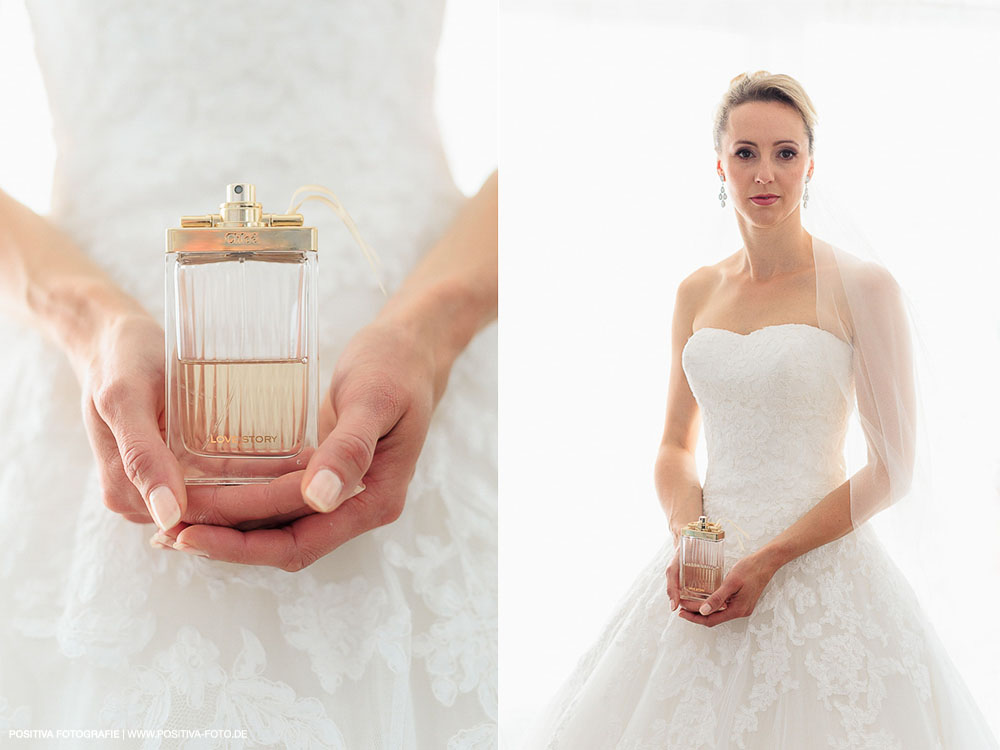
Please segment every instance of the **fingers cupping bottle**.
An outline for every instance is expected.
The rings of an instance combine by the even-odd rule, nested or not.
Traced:
[[[182,465],[187,484],[239,484],[269,481],[290,471],[303,468],[316,445],[318,390],[317,334],[317,231],[303,226],[301,214],[263,214],[252,183],[228,184],[227,197],[218,214],[181,217],[181,227],[166,230],[166,441]]]

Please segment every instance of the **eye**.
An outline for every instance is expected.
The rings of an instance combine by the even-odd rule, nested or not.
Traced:
[[[741,159],[751,158],[749,157],[753,155],[749,148],[741,148],[736,152],[736,156]],[[750,156],[743,156],[743,154],[747,154]]]
[[[789,160],[793,159],[798,153],[792,149],[782,149],[779,153],[782,159]],[[788,157],[783,155],[788,154]]]

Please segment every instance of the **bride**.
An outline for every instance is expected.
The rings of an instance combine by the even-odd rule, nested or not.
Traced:
[[[745,246],[731,256],[695,271],[680,284],[675,301],[666,423],[655,471],[657,489],[674,537],[642,572],[597,641],[559,692],[526,746],[555,749],[736,748],[995,748],[999,746],[921,610],[912,590],[864,521],[908,494],[914,470],[918,422],[909,331],[898,285],[889,273],[808,234],[799,220],[813,173],[814,107],[798,81],[763,71],[734,78],[715,116],[715,137],[721,201],[732,200]],[[680,584],[679,540],[688,524],[704,515],[726,529],[724,578],[708,599],[686,599]],[[844,440],[855,398],[868,449],[868,465],[846,478]],[[701,416],[709,449],[705,485],[700,485],[694,457]]]

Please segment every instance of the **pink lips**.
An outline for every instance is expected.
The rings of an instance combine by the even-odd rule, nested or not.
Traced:
[[[763,195],[751,197],[751,201],[758,205],[771,205],[777,200],[779,196],[770,194],[766,195]]]

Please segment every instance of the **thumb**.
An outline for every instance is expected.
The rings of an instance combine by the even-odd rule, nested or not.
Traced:
[[[345,500],[352,495],[371,465],[378,440],[392,425],[381,425],[380,410],[369,409],[363,401],[356,401],[340,414],[333,430],[319,446],[310,460],[302,481],[302,493],[307,504],[318,512],[327,513],[333,511]]]
[[[114,435],[125,474],[141,494],[154,521],[161,530],[166,531],[177,524],[186,508],[186,494],[182,470],[176,458],[164,443],[155,414],[155,406],[134,396],[127,396],[113,404],[94,404]]]
[[[733,592],[733,584],[726,580],[724,580],[721,586],[707,598],[698,611],[703,615],[710,614],[721,607]]]

